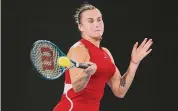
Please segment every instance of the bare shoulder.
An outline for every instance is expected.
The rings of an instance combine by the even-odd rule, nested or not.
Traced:
[[[110,49],[108,49],[104,47],[101,48],[110,56],[112,56],[109,50]]]
[[[89,57],[89,54],[87,49],[84,44],[79,41],[75,43],[69,50],[68,55],[67,53],[68,57],[69,57],[73,60],[80,61],[82,61],[88,57]]]
[[[101,48],[110,56],[110,57],[114,64],[114,60],[112,55],[110,51],[108,51],[110,50],[104,47]]]
[[[82,43],[79,41],[77,42],[73,45],[71,47],[69,50],[69,53],[72,53],[73,51],[73,53],[77,52],[81,53],[79,52],[86,50],[86,48],[83,43]]]

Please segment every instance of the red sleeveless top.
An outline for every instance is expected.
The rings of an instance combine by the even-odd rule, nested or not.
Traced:
[[[81,91],[77,93],[74,92],[73,88],[70,89],[67,93],[67,97],[66,99],[66,94],[63,94],[61,101],[58,103],[60,104],[66,100],[70,98],[70,99],[72,102],[73,103],[69,102],[69,107],[67,107],[73,109],[70,111],[99,111],[100,100],[102,99],[104,92],[104,88],[107,81],[112,77],[115,72],[116,69],[109,56],[101,47],[99,48],[97,47],[89,41],[83,38],[83,39],[80,40],[85,46],[88,49],[90,57],[90,61],[96,64],[97,66],[97,70],[94,75],[92,75],[88,83],[85,88]],[[69,71],[68,70],[65,74],[65,84],[71,84]],[[65,108],[63,107],[64,109],[59,111],[64,111]],[[66,111],[69,111],[69,109],[67,110],[66,108]],[[63,104],[65,107],[66,102],[65,104]],[[62,107],[62,106],[58,106],[58,107]],[[60,110],[56,110],[54,111],[58,111]],[[57,109],[56,107],[55,109]]]

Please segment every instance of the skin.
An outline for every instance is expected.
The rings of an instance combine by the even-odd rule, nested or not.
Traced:
[[[107,82],[115,96],[122,98],[124,97],[132,83],[133,80],[137,69],[140,63],[152,50],[153,49],[149,49],[153,43],[152,39],[149,39],[145,38],[142,43],[138,46],[138,42],[135,43],[132,50],[130,63],[127,70],[123,76],[122,77],[119,70],[116,66],[116,72]],[[91,64],[88,68],[84,70],[85,69],[74,68],[70,69],[70,75],[71,81],[73,88],[76,93],[79,92],[85,88],[91,76],[92,75],[96,72],[97,68],[96,64],[89,61],[90,59],[89,53],[83,44],[79,42],[75,43],[70,49],[68,53],[69,58],[71,58],[71,59],[79,62],[83,62]],[[92,10],[87,10],[83,12],[82,11],[80,24],[78,24],[78,27],[81,32],[82,37],[86,39],[92,43],[97,47],[99,47],[102,39],[102,37],[104,30],[104,23],[102,19],[102,15],[100,11],[96,8]],[[103,47],[103,50],[106,51],[112,60],[113,63],[115,64],[114,60],[112,55],[108,49]]]

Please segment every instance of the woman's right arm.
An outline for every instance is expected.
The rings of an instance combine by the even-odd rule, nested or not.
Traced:
[[[87,50],[84,45],[80,44],[79,44],[75,46],[74,46],[69,50],[68,57],[72,60],[83,63],[88,63],[92,65],[85,69],[75,68],[73,68],[69,69],[71,82],[72,84],[72,86],[75,92],[79,92],[85,88],[92,74],[93,75],[95,73],[96,69],[97,69],[96,64],[89,62],[90,58],[89,54]]]

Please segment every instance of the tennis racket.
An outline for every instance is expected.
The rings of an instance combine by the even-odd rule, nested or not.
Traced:
[[[73,67],[85,69],[86,68],[90,65],[85,63],[80,63],[72,60],[67,57],[55,44],[47,40],[37,40],[37,42],[36,40],[32,46],[30,54],[30,58],[33,65],[39,74],[46,79],[51,80],[52,80],[59,78],[62,74],[63,75],[65,71],[71,68],[75,68]]]

